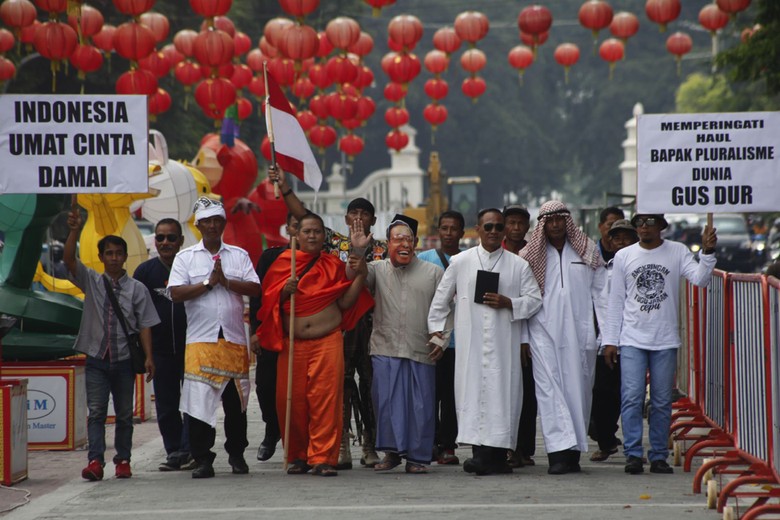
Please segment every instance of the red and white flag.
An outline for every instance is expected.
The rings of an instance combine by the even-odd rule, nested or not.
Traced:
[[[322,173],[312,151],[306,136],[296,117],[295,112],[278,84],[270,73],[266,73],[268,89],[268,102],[265,109],[266,122],[269,138],[275,149],[276,161],[283,170],[294,175],[316,191],[318,191],[322,183]]]

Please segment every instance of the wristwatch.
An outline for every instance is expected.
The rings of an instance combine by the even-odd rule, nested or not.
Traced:
[[[204,285],[210,292],[213,288],[212,285],[210,283],[210,279],[205,279],[202,283],[203,287]]]

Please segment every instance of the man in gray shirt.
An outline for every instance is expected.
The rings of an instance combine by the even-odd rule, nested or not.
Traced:
[[[103,475],[105,444],[105,431],[109,394],[112,396],[116,418],[115,441],[116,454],[113,459],[116,467],[115,474],[117,478],[128,478],[132,476],[130,465],[133,427],[133,399],[135,378],[125,333],[108,295],[107,282],[119,303],[129,334],[138,333],[146,356],[147,383],[153,379],[155,369],[152,356],[151,327],[160,321],[147,288],[140,282],[128,276],[124,268],[127,257],[127,243],[120,237],[108,234],[98,242],[99,259],[103,264],[105,273],[101,274],[85,265],[76,258],[76,248],[82,223],[78,209],[74,208],[68,216],[69,234],[64,247],[64,261],[70,274],[71,281],[85,293],[84,308],[79,332],[74,349],[86,355],[85,372],[88,413],[87,429],[89,449],[88,456],[89,462],[82,472],[82,478],[92,481],[101,480]]]

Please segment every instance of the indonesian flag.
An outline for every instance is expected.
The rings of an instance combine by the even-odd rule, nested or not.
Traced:
[[[322,181],[322,173],[311,149],[305,133],[297,119],[294,111],[280,87],[271,74],[266,72],[268,87],[268,100],[265,107],[266,122],[269,139],[274,147],[277,163],[285,171],[294,175],[316,191],[320,188]]]

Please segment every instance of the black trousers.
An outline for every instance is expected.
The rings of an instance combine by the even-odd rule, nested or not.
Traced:
[[[454,391],[455,357],[456,353],[454,348],[450,347],[444,350],[442,358],[436,363],[436,390],[435,429],[435,443],[441,450],[453,450],[457,448],[456,442],[458,430]]]
[[[535,455],[536,439],[536,429],[538,406],[535,392],[536,390],[532,366],[532,360],[529,358],[527,366],[522,367],[523,389],[523,400],[518,432],[517,445],[515,451],[527,457],[531,457]]]
[[[276,404],[276,392],[277,370],[278,352],[261,349],[260,354],[257,358],[256,373],[256,393],[261,411],[262,419],[265,424],[265,438],[272,441],[280,439],[280,429]]]
[[[619,441],[616,435],[621,407],[621,376],[619,360],[612,370],[607,367],[604,356],[600,354],[597,358],[593,394],[593,401],[591,417],[595,436],[601,451],[611,450]]]
[[[241,410],[241,400],[233,379],[227,385],[222,394],[222,403],[225,416],[224,425],[226,441],[224,447],[230,456],[243,456],[244,450],[248,446],[247,433],[247,414]],[[210,450],[214,445],[216,437],[216,430],[207,423],[190,416],[189,420],[190,428],[190,443],[192,456],[198,464],[207,463],[212,463],[217,455]]]
[[[369,353],[369,341],[372,329],[372,315],[369,313],[361,318],[354,329],[344,334],[344,356],[345,372],[343,410],[343,433],[348,434],[351,423],[352,402],[358,400],[363,437],[361,441],[363,445],[371,448],[375,446],[376,430],[376,425],[371,394],[373,371],[372,364]],[[355,376],[356,372],[360,381],[355,385]],[[353,394],[357,389],[357,395]]]

